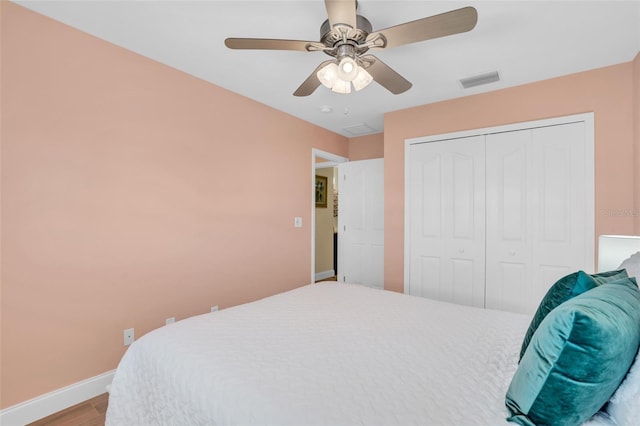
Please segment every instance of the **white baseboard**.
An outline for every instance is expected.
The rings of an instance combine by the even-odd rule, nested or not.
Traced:
[[[325,279],[331,277],[335,275],[335,272],[332,268],[331,270],[328,270],[316,273],[314,277],[315,281],[317,281]]]
[[[18,404],[0,411],[0,425],[5,426],[22,426],[40,419],[106,392],[108,387],[112,381],[116,370],[113,370],[102,374],[65,387],[24,402]]]

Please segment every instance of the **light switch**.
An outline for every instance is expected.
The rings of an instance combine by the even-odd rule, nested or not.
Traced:
[[[297,228],[302,228],[302,217],[295,217],[294,220],[294,226]]]

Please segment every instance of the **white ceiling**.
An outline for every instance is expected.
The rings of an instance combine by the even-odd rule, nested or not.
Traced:
[[[359,0],[358,12],[372,22],[373,31],[466,6],[474,6],[478,12],[478,25],[470,32],[388,49],[370,51],[414,84],[404,94],[394,95],[375,83],[360,92],[342,95],[320,86],[311,96],[299,98],[291,95],[320,62],[330,58],[321,52],[230,50],[222,43],[226,37],[279,38],[318,41],[320,24],[327,18],[323,0],[255,1],[16,1],[21,5],[145,56],[350,138],[350,127],[360,127],[358,135],[383,131],[383,113],[512,86],[633,60],[640,49],[640,0],[618,1],[403,1]],[[459,79],[495,70],[501,74],[501,82],[469,89],[462,89]],[[323,106],[331,106],[331,113],[320,112]]]

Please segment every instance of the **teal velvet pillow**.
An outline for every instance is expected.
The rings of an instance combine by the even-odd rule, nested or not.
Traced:
[[[508,420],[524,425],[579,425],[594,415],[611,397],[624,378],[634,360],[640,344],[640,292],[634,278],[623,278],[594,288],[563,303],[547,315],[538,328],[514,375],[506,396],[506,404],[511,414]]]
[[[536,312],[533,317],[523,341],[519,359],[522,359],[532,337],[542,321],[554,308],[576,296],[607,282],[627,277],[627,272],[623,269],[590,275],[580,271],[570,274],[558,280],[548,291],[539,305]]]

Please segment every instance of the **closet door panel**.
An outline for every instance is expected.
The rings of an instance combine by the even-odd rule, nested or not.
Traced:
[[[443,225],[443,191],[442,184],[444,155],[436,154],[434,155],[425,155],[424,162],[416,161],[416,168],[419,173],[419,180],[421,187],[419,194],[421,201],[416,212],[419,218],[421,224],[422,234],[424,238],[441,238],[443,234],[442,223]]]
[[[445,276],[447,280],[441,283],[451,291],[446,300],[456,303],[480,307],[484,306],[484,272],[485,267],[484,244],[485,225],[484,221],[485,211],[484,177],[485,169],[484,136],[448,141],[447,149],[449,150],[450,158],[446,172],[444,199],[446,208],[443,214],[445,219],[446,251]]]
[[[410,265],[409,294],[437,299],[440,292],[441,270],[442,263],[441,254],[444,249],[442,239],[443,235],[442,226],[442,185],[441,181],[444,157],[440,152],[421,149],[419,145],[411,148],[410,179],[411,185],[409,197],[410,201],[412,236],[410,240]]]
[[[479,299],[476,304],[476,299],[484,298],[483,290],[477,285],[478,281],[475,277],[475,273],[478,268],[476,259],[466,259],[452,258],[450,262],[452,271],[449,299],[457,303],[472,306],[481,306]]]
[[[531,257],[532,227],[534,208],[533,192],[530,187],[532,171],[532,156],[531,147],[532,135],[530,130],[501,133],[487,136],[487,178],[486,182],[487,202],[487,230],[486,253],[487,266],[486,281],[486,308],[520,312],[526,310],[527,302],[535,292],[526,276],[531,273],[529,264]]]
[[[435,299],[438,299],[441,291],[440,287],[441,279],[441,261],[440,256],[419,256],[414,258],[415,261],[412,264],[411,277],[409,290],[409,294]]]
[[[525,312],[528,308],[527,297],[523,297],[523,291],[526,291],[526,286],[523,284],[527,282],[526,276],[529,272],[528,264],[521,262],[500,262],[497,267],[492,272],[492,279],[495,279],[491,285],[487,285],[487,308],[503,310],[514,312]]]
[[[445,155],[435,150],[425,149],[422,144],[411,148],[410,178],[411,182],[410,205],[412,232],[410,244],[410,279],[409,294],[438,299],[441,292],[440,285],[442,278],[442,254],[444,250],[442,183]]]
[[[477,306],[484,306],[484,136],[415,145],[410,149],[410,183],[409,205],[411,228],[409,293],[452,302]]]
[[[534,162],[543,165],[537,169],[537,198],[539,211],[533,224],[533,231],[535,239],[532,263],[536,269],[537,275],[547,283],[552,283],[562,276],[584,267],[587,258],[586,247],[586,235],[587,183],[585,179],[586,150],[584,140],[584,123],[567,124],[533,129]],[[547,290],[543,285],[537,292],[538,300],[543,297]]]

